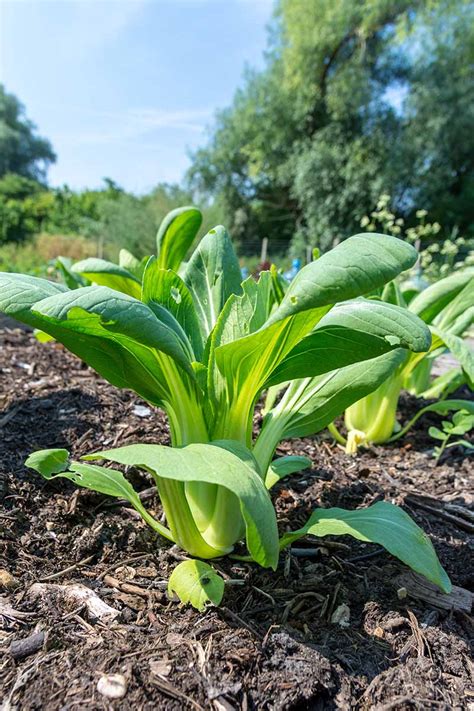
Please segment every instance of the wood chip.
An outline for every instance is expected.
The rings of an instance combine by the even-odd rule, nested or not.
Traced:
[[[85,585],[80,584],[64,585],[45,583],[34,583],[27,592],[27,597],[32,600],[41,599],[51,604],[58,603],[67,610],[71,611],[83,606],[87,610],[88,618],[92,621],[99,621],[105,623],[111,623],[120,615],[119,611],[108,605],[93,591]]]
[[[400,575],[395,579],[395,583],[398,588],[403,587],[409,596],[427,602],[435,607],[448,610],[461,611],[470,614],[473,605],[474,595],[469,590],[453,585],[451,593],[445,594],[435,585],[422,576],[412,572],[408,572]]]
[[[34,633],[25,638],[12,641],[9,649],[11,656],[15,659],[22,659],[36,653],[38,651],[43,647],[46,637],[44,631],[39,631],[41,632]]]

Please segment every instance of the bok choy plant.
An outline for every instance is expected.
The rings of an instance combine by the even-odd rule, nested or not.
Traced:
[[[416,262],[416,250],[397,238],[374,234],[355,235],[301,270],[283,294],[275,272],[263,272],[257,283],[250,278],[241,283],[239,264],[226,230],[220,226],[208,232],[194,252],[182,274],[163,268],[159,258],[151,257],[145,266],[139,298],[98,284],[72,290],[44,280],[18,274],[0,274],[0,309],[13,317],[50,334],[115,386],[132,389],[148,402],[162,408],[168,416],[172,446],[136,444],[95,453],[71,462],[67,450],[48,450],[31,454],[26,464],[48,478],[63,476],[81,486],[112,496],[125,497],[153,529],[197,558],[210,559],[231,553],[244,539],[250,559],[265,567],[276,568],[280,551],[305,535],[348,534],[360,540],[376,542],[448,592],[450,582],[439,562],[429,539],[404,511],[385,501],[361,510],[316,509],[302,528],[279,535],[276,516],[268,490],[277,480],[306,462],[273,457],[280,440],[314,433],[325,427],[350,404],[377,388],[404,360],[407,352],[424,353],[430,348],[430,331],[417,315],[394,304],[362,297],[387,283]],[[90,462],[96,461],[137,467],[149,473],[155,483],[167,525],[152,517],[120,470]],[[252,429],[255,406],[264,389],[290,383],[282,399],[267,415],[259,436],[254,441]]]
[[[431,346],[426,353],[405,353],[391,375],[384,380],[379,387],[347,408],[345,414],[345,422],[348,432],[347,440],[343,439],[332,425],[330,429],[338,440],[346,442],[347,452],[354,452],[359,444],[368,442],[381,443],[397,439],[407,431],[406,427],[397,431],[396,413],[401,390],[405,388],[423,397],[438,397],[451,391],[464,379],[472,389],[474,377],[474,355],[467,342],[463,338],[474,321],[474,270],[468,269],[452,275],[432,285],[418,295],[406,306],[398,287],[394,282],[387,285],[382,294],[382,302],[395,303],[398,307],[418,316],[429,326],[432,334]],[[430,385],[430,378],[433,361],[448,348],[461,365],[442,376]],[[447,400],[444,405],[444,412],[450,409],[458,409],[458,400],[451,401]]]

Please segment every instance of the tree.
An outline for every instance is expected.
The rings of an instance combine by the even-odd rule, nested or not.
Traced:
[[[7,93],[4,86],[0,83],[0,177],[8,173],[14,173],[33,180],[45,181],[48,166],[57,159],[49,141],[37,135],[35,125],[26,117],[24,108],[15,95]]]
[[[391,193],[397,210],[408,220],[419,205],[429,209],[442,205],[447,227],[452,226],[456,208],[449,215],[444,199],[460,174],[465,197],[472,182],[473,131],[470,110],[466,105],[470,97],[467,60],[474,44],[461,31],[468,12],[463,0],[338,0],[279,0],[270,36],[265,69],[261,72],[247,72],[230,108],[219,113],[208,145],[195,153],[188,178],[192,187],[199,192],[220,199],[244,242],[257,234],[275,239],[293,237],[294,246],[317,245],[324,248],[358,230],[361,217],[373,209],[381,192]],[[449,110],[430,95],[436,84],[438,99],[444,84],[443,102],[455,98]],[[458,91],[453,91],[449,64],[455,54]],[[434,183],[426,168],[430,165],[438,167]],[[440,33],[439,28],[448,17],[451,31]],[[463,145],[455,145],[458,129],[463,137]],[[424,83],[424,74],[428,66],[432,76]],[[444,116],[459,113],[455,122]]]
[[[51,211],[54,201],[54,196],[36,181],[16,174],[7,174],[0,179],[0,243],[13,242],[19,243],[41,230]]]

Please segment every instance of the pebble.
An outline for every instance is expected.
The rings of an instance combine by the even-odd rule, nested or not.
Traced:
[[[103,675],[99,680],[97,684],[97,689],[100,694],[111,699],[119,699],[124,697],[127,691],[127,681],[123,675],[117,673],[113,674]]]
[[[349,627],[350,613],[350,609],[347,605],[343,603],[336,608],[331,617],[331,623],[337,624],[341,627]]]
[[[132,410],[133,414],[137,416],[142,418],[149,417],[151,414],[151,409],[145,406],[139,405],[135,405]]]
[[[19,586],[19,582],[7,569],[0,568],[0,590],[12,590]]]

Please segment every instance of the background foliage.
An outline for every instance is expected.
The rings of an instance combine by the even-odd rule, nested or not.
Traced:
[[[439,231],[422,234],[424,248],[434,244],[433,257],[455,238],[468,241],[474,236],[474,85],[471,79],[474,56],[474,5],[464,0],[303,0],[278,0],[269,33],[265,67],[260,73],[248,68],[231,105],[217,115],[206,146],[195,152],[183,185],[158,184],[149,194],[138,196],[128,193],[108,178],[100,189],[73,191],[66,186],[52,189],[46,185],[47,168],[56,158],[50,142],[39,135],[18,99],[0,85],[0,257],[3,265],[39,254],[30,241],[37,235],[78,236],[90,243],[85,251],[114,258],[120,246],[142,256],[153,251],[157,226],[168,211],[179,205],[197,203],[204,211],[203,231],[219,222],[229,225],[243,255],[256,253],[262,237],[270,237],[270,256],[290,245],[294,256],[304,256],[308,246],[324,249],[360,230],[361,220],[376,210],[381,194],[390,196],[385,208],[403,222],[404,233],[418,226],[417,210],[427,210],[429,224],[439,224]]]

